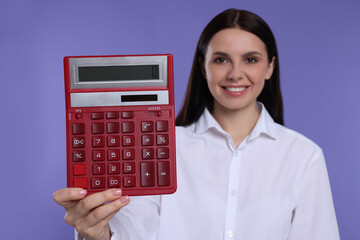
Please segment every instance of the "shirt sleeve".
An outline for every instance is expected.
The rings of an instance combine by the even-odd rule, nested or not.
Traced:
[[[130,203],[119,211],[109,222],[110,231],[112,232],[111,240],[141,240],[145,239],[150,240],[155,240],[157,236],[160,218],[160,196],[142,196],[140,197],[130,197]],[[78,234],[75,230],[75,240],[87,240]]]
[[[320,151],[308,168],[305,174],[303,185],[299,198],[299,202],[294,212],[289,240],[317,240],[321,239],[332,240],[340,240],[332,197],[328,175],[324,158],[323,153]]]

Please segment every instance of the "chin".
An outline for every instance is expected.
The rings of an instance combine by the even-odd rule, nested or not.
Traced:
[[[256,99],[255,101],[247,102],[240,102],[238,101],[230,103],[228,101],[220,102],[215,102],[214,105],[214,109],[217,108],[219,108],[219,110],[226,111],[241,111],[243,110],[250,109],[251,107],[255,107],[256,109]]]

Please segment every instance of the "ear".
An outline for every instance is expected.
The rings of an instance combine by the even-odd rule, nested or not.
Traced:
[[[276,57],[274,56],[269,64],[267,69],[266,71],[265,80],[269,80],[271,77],[276,64],[275,61],[276,61]]]
[[[206,78],[206,72],[204,64],[204,58],[200,56],[198,59],[198,62],[200,66],[202,75],[205,80]]]

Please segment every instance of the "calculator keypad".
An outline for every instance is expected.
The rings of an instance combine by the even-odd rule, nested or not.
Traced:
[[[71,124],[72,157],[71,166],[73,187],[85,188],[92,192],[101,191],[107,188],[139,189],[150,188],[165,188],[171,186],[172,182],[171,174],[175,174],[171,164],[175,164],[174,156],[171,155],[171,146],[176,145],[169,136],[169,119],[162,119],[164,114],[160,111],[159,113],[146,115],[147,111],[127,111],[119,112],[115,111],[101,112],[94,111],[87,113],[73,113],[74,120]],[[142,119],[136,118],[139,116],[146,116]],[[137,193],[133,195],[143,195]],[[165,117],[170,114],[165,114]]]

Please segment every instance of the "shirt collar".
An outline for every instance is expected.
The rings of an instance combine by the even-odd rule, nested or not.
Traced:
[[[213,128],[218,130],[221,132],[223,132],[223,130],[216,120],[213,117],[206,107],[203,113],[200,117],[198,121],[195,123],[195,127],[194,132],[200,134],[204,133],[205,132],[209,129]]]
[[[250,141],[256,138],[262,134],[263,134],[271,138],[276,139],[277,137],[275,126],[276,124],[268,112],[263,104],[259,102],[257,102],[257,107],[260,112],[260,115],[256,124],[254,128],[250,134],[249,135],[249,139]]]
[[[271,138],[276,139],[277,135],[275,129],[275,123],[270,115],[262,103],[258,102],[257,107],[260,112],[260,115],[256,124],[254,128],[249,135],[248,140],[250,141],[254,139],[263,134]],[[199,119],[194,125],[194,133],[201,134],[212,128],[217,130],[222,133],[226,133],[225,132],[218,123],[213,117],[206,107],[204,111]]]

